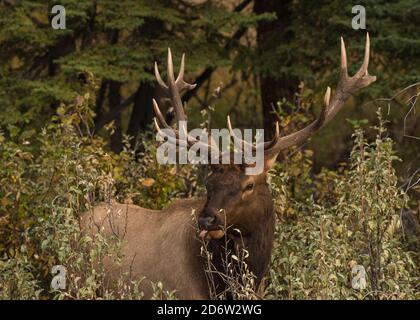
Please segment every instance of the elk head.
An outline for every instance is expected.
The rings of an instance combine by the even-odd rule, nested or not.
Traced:
[[[267,173],[275,163],[279,153],[288,148],[300,144],[308,139],[318,130],[331,121],[350,96],[375,81],[376,77],[368,74],[368,69],[370,45],[369,35],[367,33],[364,60],[361,67],[354,76],[350,77],[347,71],[347,61],[345,45],[341,37],[341,59],[340,78],[335,92],[331,97],[331,88],[327,87],[321,112],[318,118],[308,126],[292,134],[280,136],[278,123],[276,127],[276,132],[272,141],[263,143],[264,157],[264,169],[262,173],[257,175],[246,175],[244,166],[236,165],[211,165],[211,171],[206,180],[207,198],[204,208],[198,217],[198,226],[200,230],[199,236],[216,239],[220,238],[227,232],[233,232],[238,228],[243,236],[250,234],[273,213],[272,199],[266,179]],[[185,56],[182,56],[181,65],[178,77],[174,79],[171,51],[168,50],[168,84],[164,83],[160,76],[155,62],[155,73],[158,82],[167,93],[170,98],[174,108],[177,121],[186,121],[186,117],[180,96],[180,90],[191,89],[196,86],[183,81]],[[242,147],[249,143],[237,137],[228,116],[228,128],[238,147]],[[162,125],[169,128],[159,109],[157,102],[153,100],[154,107],[157,118]],[[185,144],[194,144],[199,142],[194,138],[185,133],[186,139]],[[176,135],[173,142],[180,141],[179,127],[175,131]],[[217,148],[210,139],[208,143],[208,148]],[[158,131],[161,131],[158,122],[155,118],[155,125]],[[259,146],[252,145],[253,150]]]

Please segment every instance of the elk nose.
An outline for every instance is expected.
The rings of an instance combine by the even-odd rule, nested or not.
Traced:
[[[206,216],[208,217],[199,217],[198,220],[198,224],[200,229],[209,229],[213,224],[215,220],[215,217],[211,217]]]

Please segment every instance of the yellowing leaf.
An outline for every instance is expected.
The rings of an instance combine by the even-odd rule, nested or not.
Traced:
[[[0,198],[0,202],[1,206],[5,207],[6,206],[10,203],[9,199],[5,197],[1,199]]]
[[[156,181],[152,178],[145,178],[147,179],[142,179],[141,184],[145,187],[149,187],[153,186]]]

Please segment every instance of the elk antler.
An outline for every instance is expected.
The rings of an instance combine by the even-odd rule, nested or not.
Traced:
[[[347,59],[346,50],[343,38],[341,36],[341,60],[340,77],[335,94],[331,97],[331,90],[328,86],[325,94],[323,107],[320,115],[316,120],[306,127],[296,132],[286,136],[279,137],[278,123],[276,126],[276,134],[272,141],[264,143],[264,152],[271,155],[276,155],[281,151],[290,147],[301,143],[309,138],[319,129],[326,125],[334,117],[344,104],[348,98],[359,90],[369,85],[375,81],[376,77],[368,74],[368,69],[370,50],[370,44],[369,33],[366,37],[365,53],[363,62],[361,67],[353,77],[348,77],[347,66]],[[229,117],[228,118],[228,126],[231,134],[235,136],[233,132]]]
[[[154,110],[159,121],[165,128],[173,130],[175,137],[165,135],[160,128],[158,122],[155,117],[154,122],[155,126],[159,134],[163,137],[167,137],[168,141],[176,145],[177,141],[179,142],[180,146],[193,145],[204,145],[211,148],[216,148],[216,152],[220,152],[215,145],[211,143],[204,143],[201,141],[196,139],[188,134],[185,127],[180,125],[180,121],[186,121],[187,117],[185,113],[180,95],[180,92],[184,90],[191,90],[195,88],[196,84],[190,84],[184,81],[185,61],[185,54],[182,55],[180,69],[176,81],[174,76],[172,56],[170,48],[168,48],[167,67],[167,71],[168,85],[163,81],[158,70],[157,62],[155,62],[155,75],[159,84],[166,94],[169,97],[174,108],[176,121],[178,126],[178,129],[171,128],[166,121],[159,108],[157,101],[153,99]],[[183,136],[180,135],[179,130],[183,130]]]
[[[176,118],[177,122],[186,120],[186,115],[184,111],[183,105],[181,100],[180,93],[183,89],[191,90],[195,88],[196,84],[192,84],[186,83],[183,79],[185,67],[185,54],[182,55],[181,63],[179,72],[178,76],[176,80],[174,78],[173,64],[172,60],[172,56],[170,48],[168,48],[167,69],[168,85],[164,83],[161,77],[158,69],[157,62],[155,62],[155,75],[157,80],[159,84],[164,90],[170,98],[173,104],[175,110]]]

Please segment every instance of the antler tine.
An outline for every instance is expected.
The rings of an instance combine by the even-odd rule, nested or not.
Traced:
[[[183,82],[184,73],[185,67],[185,53],[183,53],[181,58],[181,62],[179,71],[178,76],[175,82],[176,83]]]
[[[154,68],[155,72],[155,76],[160,86],[165,89],[168,90],[168,86],[165,84],[160,75],[159,70],[157,64],[157,62],[155,62]]]
[[[167,123],[159,108],[157,101],[154,99],[152,99],[154,109],[155,113],[157,116],[161,124],[165,126],[166,128],[170,128],[170,127]]]
[[[157,121],[155,117],[153,119],[156,130],[158,133],[159,134],[162,136],[163,136],[163,133],[162,133]]]
[[[238,138],[233,129],[231,124],[230,117],[228,114],[227,119],[227,123],[228,129],[230,133],[231,137],[233,137],[234,144],[240,149],[242,148],[242,143],[246,143],[247,142],[243,140],[239,138]]]
[[[324,98],[324,107],[328,107],[330,105],[331,89],[328,85]]]
[[[181,61],[180,68],[177,79],[176,78],[175,84],[176,84],[179,91],[181,91],[185,89],[190,90],[194,89],[196,86],[196,84],[190,84],[184,81],[183,76],[184,78],[185,66],[185,53],[183,53],[182,56]]]
[[[341,63],[340,78],[344,78],[344,79],[348,78],[347,58],[345,43],[343,37],[341,37]]]
[[[178,140],[180,136],[179,131],[178,129],[174,129],[169,126],[166,121],[162,113],[161,112],[157,102],[155,99],[152,99],[153,103],[154,110],[159,121],[165,128],[173,130],[178,138]],[[184,134],[184,137],[187,137],[187,140],[196,141],[196,140],[188,135],[184,126],[181,126]],[[160,129],[157,122],[155,121],[155,126]],[[161,132],[158,133],[162,134]],[[154,118],[155,119],[156,121],[156,118]]]
[[[166,136],[161,130],[161,129],[155,117],[153,119],[156,130],[158,133],[162,138]],[[170,138],[168,135],[168,139]],[[175,139],[175,143],[176,145],[176,141]]]
[[[324,102],[322,106],[321,112],[317,120],[313,130],[314,130],[318,129],[324,125],[327,115],[330,104],[331,93],[331,89],[328,85],[326,92],[324,96]]]
[[[363,76],[368,75],[368,69],[370,53],[370,40],[369,33],[367,33],[366,36],[365,51],[363,63],[358,71],[355,76]]]
[[[271,141],[267,142],[264,143],[264,150],[268,150],[274,146],[275,146],[279,139],[280,139],[280,134],[279,123],[280,122],[276,121],[275,129],[275,133],[273,139]]]
[[[234,139],[233,139],[235,144],[238,148],[242,148],[242,144],[246,145],[251,146],[254,151],[258,147],[238,137],[234,131],[231,122],[229,114],[227,117],[227,123],[230,134]],[[264,150],[269,148],[273,146],[276,143],[280,136],[279,129],[279,124],[280,123],[276,122],[276,127],[275,134],[272,140],[267,142],[264,142]]]
[[[168,48],[167,61],[167,75],[169,84],[175,81],[174,76],[173,66],[173,62],[172,57],[171,50],[172,49]]]

